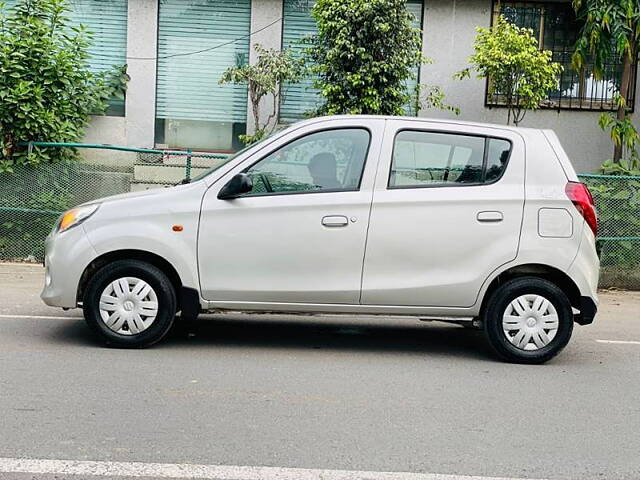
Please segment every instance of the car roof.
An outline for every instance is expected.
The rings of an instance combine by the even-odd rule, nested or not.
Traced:
[[[397,116],[384,115],[335,115],[329,116],[315,117],[298,122],[294,125],[302,125],[332,120],[343,119],[355,120],[360,119],[373,119],[386,120],[405,121],[415,123],[433,124],[433,123],[465,126],[497,128],[517,132],[530,132],[534,131],[539,132],[541,129],[518,127],[508,125],[466,121],[455,119],[440,119],[425,117]]]

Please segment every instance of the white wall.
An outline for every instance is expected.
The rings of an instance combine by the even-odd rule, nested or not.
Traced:
[[[281,19],[283,12],[283,0],[252,0],[251,9],[251,32],[258,32],[250,36],[250,55],[249,60],[252,65],[257,61],[257,56],[254,49],[254,45],[258,43],[266,48],[280,49],[282,42],[282,23]],[[261,101],[260,108],[260,117],[263,122],[273,111],[273,99],[270,94]],[[254,124],[250,99],[248,99],[247,114],[247,131],[249,134],[254,133],[256,127]],[[277,115],[276,115],[272,123],[277,122]]]
[[[127,56],[128,73],[131,78],[127,86],[126,103],[126,145],[136,147],[154,147],[155,108],[156,88],[156,72],[157,38],[158,0],[129,0],[128,5]]]
[[[421,116],[440,118],[457,118],[465,120],[498,123],[506,123],[506,108],[488,108],[484,107],[485,80],[481,79],[470,79],[459,81],[451,79],[454,73],[468,66],[467,59],[473,52],[473,44],[476,26],[490,26],[492,0],[426,0],[424,24],[424,36],[423,53],[434,60],[434,64],[425,66],[421,70],[421,83],[440,85],[446,94],[446,102],[461,107],[461,113],[458,118],[452,113],[431,109],[421,112]],[[540,110],[528,113],[520,126],[552,129],[556,132],[578,171],[582,173],[594,172],[604,160],[611,157],[613,148],[607,133],[601,131],[597,123],[601,112]]]
[[[125,111],[125,117],[109,116],[93,116],[83,140],[86,143],[101,143],[135,147],[150,148],[154,146],[156,65],[155,57],[157,53],[157,30],[158,0],[129,0],[128,6],[127,49],[127,69],[130,79],[127,85]],[[82,154],[87,162],[120,166],[132,166],[138,156],[134,153],[109,150],[82,150]]]
[[[125,117],[94,117],[88,130],[84,141],[94,143],[109,143],[134,147],[153,148],[155,139],[155,116],[156,76],[157,34],[158,0],[129,0],[128,5],[127,57],[128,73],[131,78],[127,87]],[[252,46],[257,43],[269,48],[281,48],[282,23],[281,19],[283,8],[282,0],[252,0],[251,32],[266,28],[250,37],[251,50],[250,63],[257,60]],[[118,156],[95,151],[87,153],[86,157],[98,161],[102,160],[110,161]],[[272,98],[267,98],[261,104],[261,114],[264,119],[271,113],[273,106]],[[250,133],[254,131],[250,101],[247,105],[247,129]]]
[[[453,80],[452,75],[468,65],[467,60],[472,53],[476,26],[490,26],[492,0],[425,0],[423,52],[436,62],[421,69],[421,82],[441,86],[446,94],[446,102],[461,107],[461,115],[457,117],[449,112],[432,109],[421,112],[421,116],[499,123],[506,123],[506,110],[502,108],[489,109],[484,106],[485,81],[481,79]],[[87,132],[86,141],[120,144],[136,147],[154,147],[156,76],[156,61],[128,58],[128,71],[131,79],[128,85],[126,101],[126,117],[96,117]],[[594,172],[602,162],[611,156],[612,146],[608,135],[600,130],[597,123],[600,112],[540,110],[525,117],[522,126],[550,128],[556,131],[579,172]],[[157,53],[157,0],[129,0],[128,45],[128,57],[154,57]],[[277,21],[282,15],[282,0],[252,0],[251,31],[256,31],[276,21],[275,24],[252,36],[250,62],[256,62],[253,44],[258,43],[271,48],[281,48],[282,21]],[[271,112],[272,102],[269,98],[260,106],[263,118]],[[254,131],[249,101],[247,107],[248,132]],[[635,115],[635,122],[640,128],[640,120]],[[103,158],[117,158],[112,155]]]
[[[83,139],[83,143],[99,143],[119,145],[127,145],[126,126],[126,122],[125,117],[109,116],[94,116],[86,131]],[[102,149],[82,149],[81,153],[83,157],[87,162],[91,163],[122,166],[132,165],[137,155],[129,152],[124,152]]]

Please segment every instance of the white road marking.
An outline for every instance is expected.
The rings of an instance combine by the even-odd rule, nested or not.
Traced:
[[[616,344],[635,345],[640,345],[640,341],[636,341],[616,340],[597,340],[595,341],[599,343],[610,344]]]
[[[81,319],[84,317],[74,316],[56,316],[34,315],[20,315],[4,314],[0,314],[0,318],[9,319],[49,319],[58,320],[77,319]]]
[[[0,473],[15,473],[69,475],[141,477],[181,479],[234,480],[525,480],[514,478],[402,472],[378,472],[267,467],[182,464],[171,464],[127,462],[82,461],[35,459],[0,458]]]

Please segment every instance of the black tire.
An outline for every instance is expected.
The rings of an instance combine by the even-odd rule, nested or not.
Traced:
[[[174,287],[166,275],[157,267],[144,261],[134,260],[118,260],[101,268],[90,278],[85,290],[83,298],[83,311],[86,322],[104,343],[111,346],[123,348],[140,348],[147,347],[156,343],[164,337],[170,329],[174,321],[177,307],[176,294]],[[157,298],[158,307],[155,319],[147,329],[132,335],[118,333],[107,326],[100,315],[100,297],[107,286],[112,282],[122,277],[134,277],[145,281],[153,290]]]
[[[491,347],[500,358],[509,362],[527,364],[543,364],[561,352],[568,343],[571,337],[573,329],[573,317],[572,308],[568,298],[560,288],[551,282],[537,277],[521,277],[510,280],[496,289],[488,300],[484,310],[483,321],[485,334]],[[529,295],[531,294],[540,295],[549,301],[555,309],[558,317],[558,328],[556,334],[549,343],[535,350],[525,350],[518,347],[509,340],[503,328],[503,315],[511,302],[522,295]]]

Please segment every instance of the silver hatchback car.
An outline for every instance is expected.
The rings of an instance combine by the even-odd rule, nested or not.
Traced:
[[[105,342],[118,347],[145,347],[161,340],[171,327],[179,310],[182,318],[195,318],[201,310],[400,315],[481,325],[490,344],[500,357],[513,362],[540,363],[551,359],[569,343],[574,323],[590,324],[596,315],[599,262],[595,246],[597,219],[591,195],[579,179],[553,131],[427,119],[365,116],[339,116],[305,120],[227,159],[188,184],[106,198],[76,207],[61,217],[46,243],[46,283],[41,297],[48,305],[66,308],[82,307],[88,324]]]

